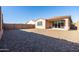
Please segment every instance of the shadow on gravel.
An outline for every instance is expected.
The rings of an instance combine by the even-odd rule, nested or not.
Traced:
[[[52,37],[46,36],[44,35],[31,32],[28,32],[20,30],[5,30],[1,41],[0,42],[0,51],[7,52],[7,51],[10,52],[78,52],[79,50],[79,44],[78,43],[74,43],[69,41],[63,40],[65,39],[60,39]],[[1,50],[2,49],[4,50]]]

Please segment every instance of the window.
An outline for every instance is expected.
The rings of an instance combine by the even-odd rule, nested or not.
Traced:
[[[38,22],[37,21],[37,26],[42,26],[42,21]]]

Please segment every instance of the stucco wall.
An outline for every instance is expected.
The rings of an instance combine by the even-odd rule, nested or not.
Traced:
[[[44,19],[38,19],[35,23],[35,28],[42,29],[46,29],[46,20]],[[42,22],[42,26],[37,26],[37,23],[41,21]]]
[[[79,32],[79,20],[77,23],[77,29]]]
[[[65,25],[64,29],[67,30],[69,30],[71,25],[70,26],[71,22],[68,20],[70,19],[64,19],[65,21]]]

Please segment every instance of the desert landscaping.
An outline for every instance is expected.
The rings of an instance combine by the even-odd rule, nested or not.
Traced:
[[[63,30],[65,31],[61,30],[58,30],[54,29],[56,30],[50,29],[21,29],[22,31],[33,32],[39,34],[45,35],[50,37],[54,37],[59,39],[63,39],[74,42],[79,43],[79,32],[76,30],[71,30],[67,31]]]
[[[21,29],[17,30],[5,30],[1,40],[0,43],[1,46],[0,47],[2,49],[7,49],[2,51],[6,51],[21,52],[25,52],[23,51],[28,52],[75,52],[79,51],[79,40],[77,39],[79,39],[78,35],[79,37],[79,32],[75,31],[66,31],[54,30],[50,30],[36,29]]]

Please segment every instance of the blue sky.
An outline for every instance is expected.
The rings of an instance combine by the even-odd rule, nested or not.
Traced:
[[[79,20],[79,6],[3,6],[2,9],[3,14],[4,18],[4,23],[26,23],[27,21],[34,20],[38,18],[48,18],[56,16],[66,16],[64,15],[68,16],[68,15],[72,17],[73,22],[75,22]]]

